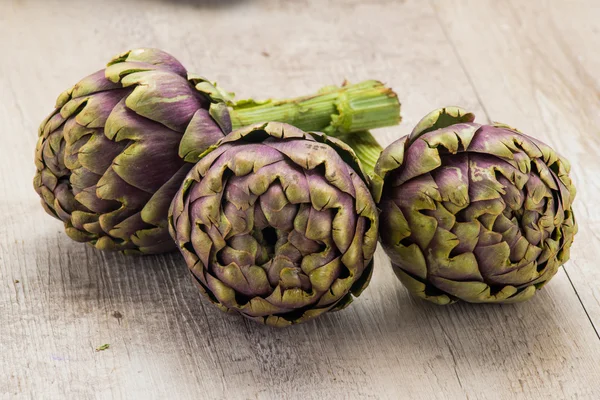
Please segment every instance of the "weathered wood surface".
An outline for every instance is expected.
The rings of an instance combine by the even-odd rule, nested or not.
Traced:
[[[275,1],[127,0],[111,1],[5,0],[0,3],[0,397],[5,398],[265,398],[414,398],[418,399],[451,398],[600,398],[600,270],[599,210],[600,139],[600,3],[593,1],[435,1],[405,0]],[[550,143],[571,160],[578,191],[576,211],[580,227],[569,264],[532,300],[523,304],[499,306],[454,305],[442,308],[410,298],[394,276],[381,249],[376,256],[377,269],[372,284],[350,308],[301,326],[279,331],[225,315],[199,297],[178,254],[135,258],[99,252],[67,239],[60,223],[45,215],[31,184],[37,125],[50,110],[57,95],[81,77],[100,68],[112,54],[143,45],[167,49],[190,69],[210,78],[243,97],[278,97],[305,94],[327,84],[376,78],[390,84],[403,99],[403,126],[377,132],[383,145],[406,133],[425,113],[439,106],[454,104],[473,110],[481,120],[503,121]],[[111,348],[98,352],[94,350],[106,342]]]

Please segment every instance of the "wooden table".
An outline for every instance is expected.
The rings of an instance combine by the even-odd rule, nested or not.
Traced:
[[[425,399],[600,398],[600,234],[600,89],[600,1],[526,0],[436,1],[408,0],[282,1],[123,0],[113,1],[3,0],[0,4],[0,324],[0,397],[5,398],[94,398],[249,399],[406,398]],[[376,78],[394,87],[403,102],[403,125],[375,132],[383,145],[408,132],[424,114],[442,105],[460,105],[476,113],[480,121],[499,120],[540,138],[571,160],[578,194],[575,206],[580,228],[568,263],[546,287],[527,303],[501,306],[458,304],[442,308],[410,297],[393,275],[384,252],[377,250],[375,279],[365,293],[348,309],[293,328],[277,330],[224,314],[202,299],[190,281],[180,255],[132,257],[100,252],[67,238],[60,223],[45,214],[32,187],[33,155],[38,124],[51,109],[58,94],[82,77],[102,67],[113,54],[140,46],[164,48],[193,70],[246,97],[287,97],[309,93],[327,84]],[[111,345],[105,351],[94,350],[105,343]]]

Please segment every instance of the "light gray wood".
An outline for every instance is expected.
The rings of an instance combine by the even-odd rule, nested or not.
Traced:
[[[4,398],[230,398],[251,399],[304,398],[406,398],[425,399],[600,398],[600,341],[589,318],[598,326],[600,322],[598,255],[598,183],[598,78],[600,56],[594,51],[600,29],[600,13],[594,0],[576,2],[416,1],[266,1],[136,0],[102,1],[17,0],[0,2],[0,303],[0,396]],[[383,145],[408,132],[424,114],[441,105],[458,104],[473,111],[483,120],[489,118],[511,124],[552,144],[572,161],[579,191],[576,205],[580,228],[569,264],[528,303],[500,306],[457,305],[440,307],[411,298],[396,279],[382,250],[377,251],[375,276],[368,290],[347,309],[289,329],[275,330],[222,313],[199,297],[178,254],[137,258],[96,251],[66,238],[61,224],[44,214],[31,183],[37,126],[62,91],[83,76],[102,67],[113,54],[142,45],[163,48],[179,58],[189,69],[215,80],[241,97],[279,97],[306,94],[328,84],[374,78],[385,81],[398,92],[403,103],[403,125],[377,132]],[[96,352],[97,346],[111,344],[107,350]]]

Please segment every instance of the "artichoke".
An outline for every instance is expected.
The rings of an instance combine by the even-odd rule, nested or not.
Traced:
[[[303,322],[326,312],[346,307],[368,285],[373,267],[372,259],[377,243],[378,221],[376,206],[368,190],[367,179],[353,150],[341,141],[319,133],[308,133],[287,124],[272,122],[250,126],[234,131],[208,150],[190,172],[173,200],[169,213],[169,229],[201,292],[222,310],[237,313],[262,323],[275,326],[285,326]]]
[[[381,211],[380,239],[398,277],[412,294],[438,304],[447,304],[461,300],[469,302],[506,303],[527,300],[555,275],[559,266],[569,260],[569,252],[577,227],[571,206],[575,195],[575,189],[569,177],[570,164],[547,145],[503,124],[481,125],[474,122],[474,115],[460,108],[448,107],[431,113],[421,120],[411,134],[396,141],[383,151],[375,167],[372,188],[373,195]]]
[[[345,133],[399,123],[399,103],[394,93],[377,81],[368,81],[355,85],[327,88],[316,95],[289,100],[255,102],[250,100],[234,102],[231,95],[205,79],[190,73],[171,55],[156,49],[138,49],[118,55],[109,62],[107,68],[90,75],[59,96],[55,109],[41,124],[35,157],[37,172],[34,179],[34,186],[49,214],[63,221],[67,235],[77,241],[90,243],[98,249],[123,251],[127,253],[159,253],[175,249],[167,228],[168,206],[184,178],[200,154],[234,128],[269,120],[289,122],[306,129],[323,130],[332,134]]]

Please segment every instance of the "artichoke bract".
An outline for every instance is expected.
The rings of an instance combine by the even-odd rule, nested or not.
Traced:
[[[185,176],[200,154],[234,128],[269,120],[289,122],[302,128],[327,131],[331,134],[346,133],[399,123],[399,104],[395,94],[379,82],[369,81],[342,87],[328,87],[315,95],[289,100],[256,102],[249,100],[234,102],[231,95],[205,79],[190,73],[171,55],[156,49],[138,49],[118,55],[109,62],[107,68],[90,75],[59,96],[55,110],[41,123],[35,158],[37,172],[33,183],[47,212],[64,222],[66,233],[74,240],[89,243],[101,250],[117,250],[129,253],[159,253],[176,249],[167,230],[167,212],[170,203]]]
[[[469,302],[516,302],[531,298],[557,271],[558,267],[568,260],[570,247],[577,229],[572,208],[575,189],[569,177],[570,164],[547,145],[503,124],[482,125],[474,122],[474,115],[456,106],[430,112],[416,127],[411,134],[396,141],[383,151],[376,165],[372,185],[372,193],[381,211],[380,241],[391,260],[394,271],[412,294],[439,304],[446,304],[461,300]]]
[[[339,140],[319,133],[304,132],[290,125],[272,122],[250,126],[234,131],[208,150],[190,172],[172,202],[169,214],[169,229],[201,292],[224,311],[234,312],[267,325],[284,326],[303,322],[331,310],[338,310],[348,305],[368,284],[373,268],[372,258],[377,244],[378,220],[376,207],[368,189],[368,180],[351,148]]]

